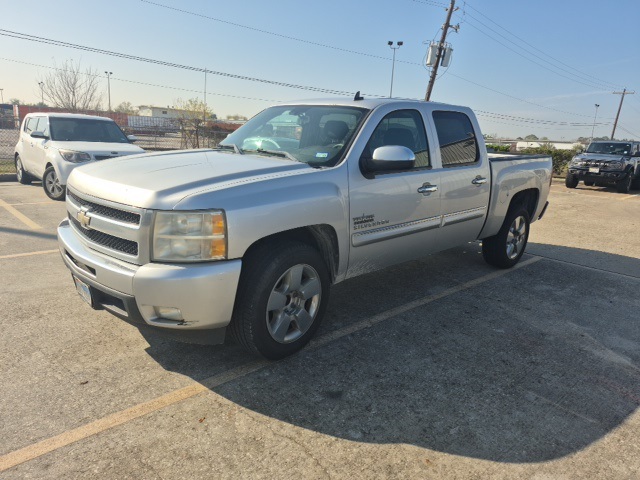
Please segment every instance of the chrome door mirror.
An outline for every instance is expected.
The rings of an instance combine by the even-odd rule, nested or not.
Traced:
[[[412,169],[415,164],[415,155],[413,151],[407,147],[396,145],[377,147],[373,153],[372,159],[368,161],[368,166],[371,171],[383,171],[406,170]]]

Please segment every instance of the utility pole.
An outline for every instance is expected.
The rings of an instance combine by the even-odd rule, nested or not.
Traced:
[[[595,105],[595,109],[594,122],[593,124],[591,137],[590,141],[593,141],[595,127],[597,115],[598,109],[600,105],[598,104],[593,104]]]
[[[621,109],[625,95],[634,94],[635,94],[635,91],[631,92],[626,91],[625,87],[622,92],[612,92],[613,94],[617,94],[621,95],[621,98],[619,106],[615,120],[611,136],[611,140],[614,140],[614,137]]]
[[[110,85],[110,76],[111,76],[113,72],[105,71],[104,73],[106,74],[108,81],[108,109],[110,113],[111,111],[111,104]]]
[[[450,8],[449,6],[447,16],[445,23],[442,28],[443,30],[440,42],[439,42],[437,54],[435,63],[432,69],[428,86],[427,91],[425,97],[425,101],[429,101],[430,99],[433,88],[437,74],[438,68],[442,57],[447,34],[450,27],[450,23],[452,14],[455,8],[455,0],[451,0]]]

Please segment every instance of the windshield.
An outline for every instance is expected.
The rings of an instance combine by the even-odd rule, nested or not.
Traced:
[[[111,121],[76,118],[62,118],[50,117],[50,131],[52,140],[63,141],[76,141],[95,142],[118,143],[129,143],[129,141],[122,131],[115,122]]]
[[[614,155],[630,155],[631,151],[631,144],[627,143],[619,142],[594,142],[589,145],[585,153],[609,154]]]
[[[324,167],[336,165],[365,116],[367,109],[341,106],[324,106],[278,106],[269,108],[260,113],[220,143],[221,147],[237,147],[245,152],[272,153],[306,163],[314,167]]]

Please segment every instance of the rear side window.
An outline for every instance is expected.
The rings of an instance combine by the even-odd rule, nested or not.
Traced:
[[[440,150],[443,167],[450,167],[473,164],[479,161],[479,151],[477,142],[472,124],[468,116],[461,112],[441,111],[434,111],[433,118],[440,146]]]

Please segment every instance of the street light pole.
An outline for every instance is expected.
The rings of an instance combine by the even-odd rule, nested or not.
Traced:
[[[3,90],[1,87],[0,89],[0,103],[4,104],[3,94]]]
[[[600,105],[599,104],[595,104],[595,112],[593,125],[591,137],[590,141],[593,141],[594,136],[594,132],[596,121],[598,109]]]
[[[111,76],[113,72],[106,71],[104,72],[107,76],[108,82],[108,107],[109,113],[111,110],[111,104],[110,85],[110,76]]]
[[[394,76],[395,62],[396,50],[400,48],[403,44],[403,41],[397,41],[395,47],[393,41],[388,41],[388,45],[393,51],[392,69],[391,80],[390,93],[389,98],[393,97],[392,96],[393,84]]]
[[[42,82],[38,82],[39,87],[40,85],[41,93],[41,102],[43,106],[44,104],[44,82],[40,81]]]

